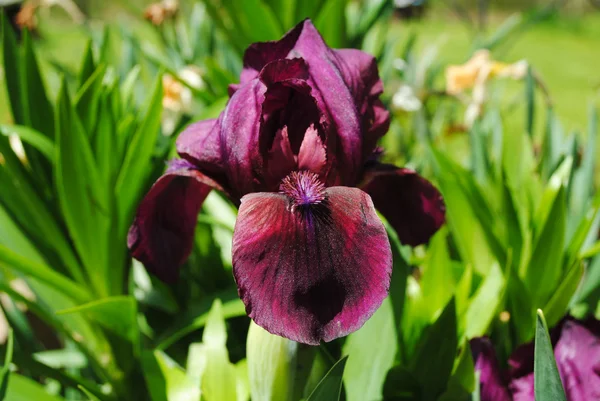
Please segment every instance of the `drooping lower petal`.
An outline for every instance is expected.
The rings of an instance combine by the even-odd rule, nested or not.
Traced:
[[[427,243],[431,237],[441,226],[445,221],[445,206],[441,194],[432,184],[411,170],[398,168],[394,166],[379,164],[370,169],[366,172],[364,182],[360,187],[371,196],[376,207],[386,218],[396,231],[401,241],[406,244],[414,246]]]
[[[322,199],[309,188],[303,187],[297,193],[296,201],[284,194],[258,193],[247,195],[242,200],[233,238],[233,270],[240,294],[249,315],[256,323],[272,333],[303,343],[318,345],[321,340],[329,341],[357,330],[377,309],[387,294],[391,270],[391,250],[385,229],[375,212],[373,205],[367,194],[355,188],[335,187],[324,189]]]
[[[218,184],[201,173],[189,163],[183,160],[176,160],[167,171],[152,187],[139,206],[137,214],[128,234],[128,246],[133,257],[142,262],[149,271],[165,282],[173,282],[177,280],[179,268],[185,261],[191,252],[195,227],[198,213],[203,202],[212,188],[220,189]]]
[[[492,343],[488,338],[473,338],[469,343],[474,363],[475,371],[479,371],[480,389],[480,401],[512,401],[508,389],[504,381],[498,363]]]

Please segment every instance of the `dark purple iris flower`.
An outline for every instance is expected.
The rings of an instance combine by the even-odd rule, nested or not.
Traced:
[[[177,150],[181,158],[172,162],[166,172],[153,186],[141,204],[129,234],[128,243],[134,257],[144,263],[148,270],[167,282],[176,281],[180,267],[191,251],[197,214],[210,189],[222,190],[239,208],[233,239],[233,273],[248,314],[259,325],[271,332],[302,343],[313,344],[338,338],[358,329],[380,305],[388,292],[392,263],[391,250],[385,228],[376,213],[375,207],[388,219],[404,243],[414,245],[425,243],[444,222],[444,204],[438,191],[427,181],[412,171],[378,163],[376,142],[389,129],[389,114],[379,99],[383,89],[374,58],[356,49],[334,50],[328,47],[310,20],[304,20],[279,41],[252,44],[245,52],[241,83],[230,87],[230,100],[218,119],[198,122],[188,127],[177,139]]]
[[[562,320],[550,333],[558,369],[568,401],[585,401],[600,400],[600,321],[592,319],[581,322],[569,317]],[[535,401],[534,394],[534,343],[531,342],[521,346],[514,351],[508,362],[509,368],[507,372],[500,371],[492,344],[487,338],[475,338],[470,343],[476,370],[480,371],[480,393],[481,401]]]

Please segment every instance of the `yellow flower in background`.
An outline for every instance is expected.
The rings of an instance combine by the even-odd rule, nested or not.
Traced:
[[[473,89],[478,83],[481,84],[494,77],[509,77],[513,79],[522,79],[527,73],[528,64],[524,59],[512,64],[504,63],[492,60],[490,52],[486,49],[482,49],[475,52],[471,59],[462,65],[451,65],[446,68],[446,93],[453,95],[457,95],[469,89]]]
[[[38,21],[36,16],[36,12],[39,6],[39,5],[32,2],[28,2],[23,5],[21,9],[18,13],[15,18],[15,23],[21,30],[26,29],[32,32],[37,29]]]
[[[146,19],[156,26],[160,26],[165,20],[173,18],[179,10],[179,0],[163,0],[163,1],[156,3],[151,4],[145,9],[144,14],[144,18]]]
[[[486,83],[491,79],[495,77],[504,78],[521,79],[525,77],[529,66],[526,60],[521,60],[511,64],[499,62],[492,60],[490,53],[487,49],[482,49],[475,52],[471,59],[462,65],[451,65],[446,68],[446,92],[451,95],[457,96],[461,95],[467,90],[472,89],[472,95],[467,107],[465,114],[465,123],[467,127],[471,127],[475,121],[481,114],[486,98]]]
[[[206,86],[202,78],[202,70],[195,66],[185,66],[178,74],[178,79],[169,74],[164,74],[162,78],[163,84],[163,96],[162,103],[164,108],[163,115],[163,133],[170,135],[173,131],[178,121],[182,114],[191,113],[193,109],[193,94],[190,88],[201,89]]]

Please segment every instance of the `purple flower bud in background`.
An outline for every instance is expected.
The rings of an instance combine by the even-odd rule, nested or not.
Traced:
[[[404,243],[414,245],[426,243],[445,221],[445,208],[440,193],[427,181],[412,171],[378,163],[376,156],[382,151],[375,144],[389,129],[389,114],[379,99],[383,89],[375,58],[361,51],[350,49],[334,50],[328,47],[310,20],[304,20],[279,41],[253,44],[246,50],[240,83],[230,86],[230,100],[218,119],[191,124],[177,139],[177,151],[182,159],[172,162],[168,170],[153,186],[141,204],[129,234],[128,243],[134,257],[144,263],[148,270],[167,282],[176,281],[180,267],[191,252],[197,213],[211,189],[222,190],[239,208],[233,239],[233,273],[248,314],[256,323],[271,332],[302,343],[315,344],[344,336],[358,329],[374,313],[388,293],[392,264],[391,250],[385,228],[375,212],[376,208],[386,217]]]

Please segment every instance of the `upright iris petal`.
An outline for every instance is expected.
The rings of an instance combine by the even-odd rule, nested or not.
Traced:
[[[335,50],[328,47],[310,20],[304,20],[278,41],[252,44],[246,51],[239,84],[230,85],[230,101],[217,119],[194,123],[181,133],[177,141],[179,157],[150,190],[142,202],[130,231],[129,244],[133,256],[143,262],[150,272],[169,282],[176,280],[179,268],[191,253],[197,214],[210,189],[221,190],[239,209],[233,239],[233,273],[248,314],[261,326],[274,333],[309,344],[332,340],[358,329],[378,307],[387,294],[392,263],[388,237],[375,209],[383,213],[405,243],[413,245],[425,243],[444,221],[444,205],[439,193],[432,184],[410,171],[380,164],[373,157],[379,153],[375,143],[389,128],[389,115],[379,98],[383,90],[375,59],[362,51],[349,49]]]

